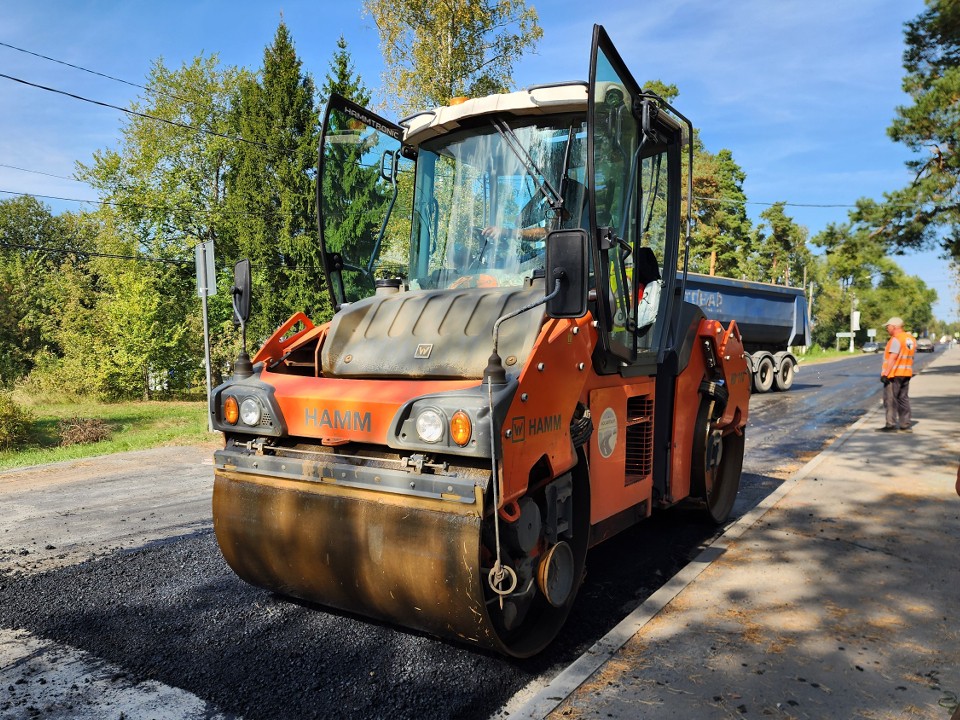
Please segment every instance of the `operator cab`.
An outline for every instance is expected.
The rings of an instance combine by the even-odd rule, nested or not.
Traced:
[[[582,231],[586,248],[584,289],[601,338],[596,363],[599,372],[623,372],[626,365],[641,373],[653,369],[679,340],[674,336],[680,306],[675,269],[686,267],[680,244],[680,163],[684,120],[659,98],[641,92],[601,28],[589,81],[532,87],[522,91],[468,100],[412,115],[396,125],[337,95],[331,97],[324,120],[319,162],[318,208],[327,281],[336,309],[379,293],[528,287],[550,292],[544,281],[547,242],[551,233]]]

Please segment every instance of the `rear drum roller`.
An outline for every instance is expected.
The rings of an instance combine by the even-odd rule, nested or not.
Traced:
[[[729,430],[726,435],[714,427],[714,423],[722,414],[722,409],[714,399],[706,397],[702,400],[695,427],[691,467],[691,495],[705,500],[705,515],[714,523],[721,524],[728,518],[738,495],[744,450],[745,435]]]

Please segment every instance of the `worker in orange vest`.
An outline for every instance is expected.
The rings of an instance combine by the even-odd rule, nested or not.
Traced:
[[[898,317],[891,317],[886,324],[886,330],[890,336],[885,348],[881,376],[884,387],[884,404],[886,412],[886,424],[878,431],[889,432],[911,432],[911,409],[909,397],[909,382],[913,372],[913,360],[916,348],[916,338],[903,330],[903,320]]]

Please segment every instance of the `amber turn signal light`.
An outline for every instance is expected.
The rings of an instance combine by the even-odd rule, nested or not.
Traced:
[[[468,414],[461,410],[459,410],[452,415],[450,422],[450,437],[457,445],[462,447],[467,445],[470,440],[472,432],[472,425]]]
[[[239,418],[239,406],[236,398],[229,396],[225,398],[223,407],[224,415],[224,420],[231,425],[236,425]]]

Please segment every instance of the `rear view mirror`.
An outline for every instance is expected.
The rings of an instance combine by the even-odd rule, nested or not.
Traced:
[[[547,295],[553,293],[558,279],[560,284],[559,291],[556,296],[547,301],[546,312],[550,318],[579,318],[586,314],[587,308],[589,250],[588,235],[586,231],[581,229],[552,231],[546,238],[546,254],[545,291]]]
[[[236,263],[234,284],[231,290],[233,298],[234,321],[235,325],[245,326],[250,315],[251,276],[249,259],[245,259]]]

